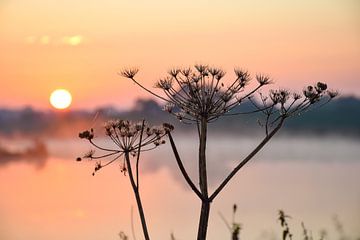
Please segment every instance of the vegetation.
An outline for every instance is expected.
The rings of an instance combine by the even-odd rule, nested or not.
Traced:
[[[211,205],[230,181],[239,171],[245,165],[259,152],[282,127],[287,119],[296,116],[325,104],[337,96],[337,92],[328,90],[326,84],[319,82],[313,86],[308,86],[303,90],[302,94],[292,93],[284,89],[271,90],[265,95],[258,91],[273,82],[270,77],[263,75],[255,75],[256,85],[248,90],[248,85],[253,80],[248,72],[240,69],[234,69],[234,78],[229,82],[224,80],[225,72],[219,68],[214,68],[204,65],[195,65],[194,68],[173,69],[168,72],[167,76],[159,80],[155,85],[164,93],[158,94],[144,87],[139,81],[135,79],[138,69],[127,69],[122,71],[121,75],[131,80],[143,89],[160,100],[165,102],[164,110],[174,116],[183,123],[193,125],[197,130],[199,143],[198,154],[198,184],[194,183],[184,166],[172,133],[173,129],[172,125],[165,123],[159,129],[146,126],[143,120],[142,124],[130,122],[126,120],[116,120],[105,125],[105,133],[113,144],[115,148],[107,148],[94,142],[93,128],[80,133],[80,138],[86,139],[102,153],[98,155],[93,152],[86,154],[83,158],[96,159],[104,159],[107,163],[97,162],[95,166],[95,172],[115,161],[120,157],[123,157],[124,165],[123,171],[128,173],[137,203],[145,240],[150,239],[142,206],[139,190],[139,178],[138,166],[141,152],[152,150],[161,144],[165,143],[164,136],[168,137],[179,169],[189,187],[198,198],[201,203],[197,237],[198,240],[206,240]],[[239,161],[234,169],[218,185],[213,192],[209,192],[206,153],[207,140],[209,128],[213,122],[223,117],[256,114],[263,114],[262,119],[257,122],[264,130],[264,136],[257,146],[243,159]],[[250,102],[252,109],[248,111],[238,111],[239,107],[246,101]],[[134,156],[135,166],[134,172],[131,164],[130,155]],[[238,234],[240,230],[239,226],[235,228]]]
[[[240,231],[242,228],[242,224],[236,221],[235,219],[237,211],[237,205],[235,204],[233,205],[232,218],[231,223],[228,222],[224,216],[220,212],[219,214],[228,229],[231,236],[230,239],[233,240],[240,240]],[[287,215],[283,210],[278,210],[278,216],[277,221],[279,222],[281,230],[281,240],[292,240],[294,236],[293,235],[290,228],[290,224],[291,216]],[[334,227],[337,233],[337,239],[340,240],[351,240],[351,238],[345,233],[344,228],[342,224],[336,215],[333,219]],[[305,227],[304,222],[301,222],[302,234],[302,240],[314,240],[314,237],[312,231]],[[315,239],[323,240],[330,239],[326,230],[322,229],[319,234]],[[129,240],[129,238],[122,230],[119,234],[120,240]],[[176,240],[176,239],[173,233],[169,236],[171,240]],[[360,240],[360,237],[353,239]],[[332,239],[336,239],[334,235]],[[300,240],[300,237],[296,238]],[[274,239],[273,237],[269,239]]]
[[[139,99],[134,103],[135,108],[121,110],[110,106],[104,106],[90,111],[80,110],[72,110],[68,112],[40,111],[32,108],[10,109],[0,108],[0,136],[4,136],[8,137],[20,135],[26,137],[47,137],[56,138],[60,137],[73,138],[74,134],[74,129],[83,129],[89,126],[96,128],[101,128],[103,122],[113,119],[127,119],[135,120],[142,119],[145,115],[147,121],[152,123],[163,122],[168,122],[173,120],[172,116],[163,112],[161,104],[153,99]],[[356,138],[360,138],[360,99],[349,96],[341,96],[333,100],[332,103],[315,111],[311,111],[298,117],[290,119],[283,127],[281,132],[291,133],[299,135],[316,135],[320,134],[331,135],[337,135]],[[210,131],[228,134],[240,134],[243,136],[253,135],[255,132],[261,135],[262,131],[258,127],[257,119],[261,117],[261,112],[257,114],[244,115],[240,118],[236,117],[219,118],[212,126]],[[249,101],[245,101],[240,105],[231,111],[249,111],[254,108]],[[173,124],[177,131],[188,131],[191,127],[178,121],[174,121]],[[246,123],[246,130],[244,127]]]

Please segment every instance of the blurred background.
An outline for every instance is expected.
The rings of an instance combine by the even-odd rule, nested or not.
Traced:
[[[314,238],[320,238],[320,232],[326,231],[329,239],[357,239],[360,235],[360,123],[360,4],[358,0],[277,1],[161,1],[105,1],[0,0],[0,240],[37,239],[117,239],[121,230],[131,235],[131,209],[135,204],[128,179],[120,172],[121,162],[115,163],[92,176],[95,163],[90,161],[76,162],[76,158],[92,148],[78,137],[78,132],[94,127],[97,141],[105,143],[102,126],[106,120],[116,118],[145,119],[154,124],[169,122],[175,125],[174,137],[187,168],[196,183],[197,136],[192,125],[184,125],[161,110],[164,103],[158,101],[128,80],[121,77],[118,72],[127,67],[139,67],[138,80],[149,88],[172,67],[185,67],[200,63],[221,67],[227,72],[226,79],[234,79],[233,68],[238,67],[249,70],[253,75],[260,73],[269,74],[274,81],[270,88],[284,88],[301,93],[304,87],[321,81],[340,92],[340,96],[323,107],[289,120],[279,134],[237,176],[218,198],[212,209],[208,239],[230,239],[230,234],[221,218],[220,213],[231,220],[232,204],[238,204],[236,220],[242,224],[241,237],[248,239],[281,239],[281,230],[276,211],[282,209],[291,216],[290,227],[296,236],[302,237],[301,222],[311,231]],[[142,195],[151,235],[155,239],[169,239],[172,232],[177,239],[195,239],[199,207],[197,199],[189,190],[177,170],[170,147],[166,144],[157,150],[143,156],[141,164]],[[233,167],[260,141],[265,131],[257,124],[258,114],[221,119],[211,125],[208,150],[210,189],[214,189]],[[137,237],[142,235],[135,207],[133,223]],[[51,94],[58,89],[66,90],[66,94]],[[250,104],[245,102],[238,109],[247,109]],[[338,221],[343,225],[343,231],[339,231]]]

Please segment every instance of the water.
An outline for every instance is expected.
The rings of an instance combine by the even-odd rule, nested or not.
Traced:
[[[291,216],[290,227],[297,239],[301,238],[301,222],[305,223],[316,239],[322,229],[327,229],[332,239],[339,237],[334,229],[333,218],[336,214],[343,224],[345,232],[351,237],[360,237],[360,150],[358,140],[335,138],[284,137],[275,139],[240,172],[218,197],[212,206],[209,227],[209,240],[230,239],[228,231],[219,214],[224,215],[230,222],[232,206],[235,202],[239,206],[236,220],[242,223],[241,238],[246,239],[280,239],[281,229],[277,217],[277,210],[282,209]],[[91,175],[94,166],[92,162],[76,162],[74,158],[88,149],[88,145],[80,140],[48,140],[47,145],[51,154],[44,167],[39,168],[28,162],[21,161],[0,166],[0,239],[9,240],[42,240],[85,239],[89,240],[108,239],[118,239],[117,234],[122,230],[131,236],[131,206],[134,206],[134,223],[137,239],[141,239],[141,230],[129,181],[119,170],[119,162],[104,169],[95,176]],[[195,195],[191,192],[178,172],[169,146],[165,145],[159,149],[143,156],[141,163],[141,191],[150,232],[153,239],[170,239],[171,231],[179,239],[195,239],[200,205]],[[257,140],[253,139],[227,138],[222,135],[211,138],[208,146],[209,180],[212,191],[240,159],[256,145]],[[196,184],[196,141],[187,138],[175,136],[181,155],[190,174]]]

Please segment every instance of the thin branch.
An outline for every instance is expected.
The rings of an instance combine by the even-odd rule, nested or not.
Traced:
[[[171,134],[169,132],[168,134],[169,138],[173,152],[174,152],[175,158],[182,174],[185,179],[190,187],[199,198],[203,201],[205,200],[203,196],[194,184],[190,177],[189,176],[185,168],[184,167],[179,155],[175,144]]]
[[[114,162],[115,161],[123,155],[123,152],[117,156],[105,164],[100,166],[102,167],[102,168],[107,166]]]
[[[91,156],[90,159],[99,159],[108,157],[119,153],[123,153],[120,151],[115,151],[117,152],[113,152],[99,156]]]
[[[132,170],[129,156],[129,152],[125,152],[125,160],[127,167],[128,172],[130,181],[131,183],[136,200],[140,217],[140,218],[142,225],[143,232],[145,240],[150,240],[147,227],[146,222],[144,211],[143,209],[141,200],[138,188],[136,187],[136,183],[135,183]]]
[[[153,92],[142,85],[133,78],[130,78],[130,79],[144,90],[156,97],[166,102],[168,102],[170,101],[161,96]]]
[[[266,136],[268,136],[269,124],[269,119],[271,115],[269,114],[266,115],[265,130]]]
[[[215,200],[214,199],[227,184],[240,169],[251,159],[262,149],[265,145],[277,132],[282,126],[283,122],[284,122],[285,118],[282,118],[277,127],[272,130],[269,135],[267,135],[257,147],[244,159],[240,162],[224,180],[209,198],[209,201]]]
[[[96,144],[90,139],[89,138],[89,142],[95,147],[101,150],[111,152],[116,152],[116,153],[120,151],[117,150],[104,148],[99,146]]]
[[[145,120],[142,121],[142,126],[140,134],[139,144],[137,157],[136,162],[136,186],[138,190],[139,188],[139,163],[141,147],[142,140],[144,128]]]
[[[218,212],[218,213],[220,217],[223,221],[226,226],[230,232],[231,234],[232,232],[232,227],[231,229],[230,225],[225,218],[221,212]]]

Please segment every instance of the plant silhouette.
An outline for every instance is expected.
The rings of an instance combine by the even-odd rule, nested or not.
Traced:
[[[93,146],[103,153],[100,155],[96,155],[95,151],[91,151],[84,155],[83,158],[96,159],[104,159],[108,161],[103,165],[101,161],[96,163],[93,175],[102,168],[109,165],[121,157],[123,157],[123,166],[121,171],[128,174],[135,197],[138,208],[140,218],[145,239],[148,240],[150,239],[148,231],[143,207],[140,195],[139,168],[140,154],[143,152],[152,150],[165,143],[164,136],[174,129],[172,125],[165,123],[161,126],[153,127],[149,126],[144,120],[138,123],[133,123],[126,120],[118,120],[114,121],[110,121],[105,124],[105,133],[115,146],[112,148],[101,146],[94,142],[94,133],[93,129],[85,131],[79,134],[80,138],[88,140],[92,146]],[[134,172],[133,165],[129,155],[136,159]],[[81,161],[80,157],[76,160]],[[112,157],[110,160],[107,158]]]
[[[206,65],[196,65],[192,68],[171,69],[165,77],[156,82],[155,87],[161,89],[163,94],[159,94],[143,86],[140,81],[135,78],[138,73],[138,69],[126,69],[120,72],[121,76],[128,78],[144,90],[165,103],[163,110],[173,115],[181,122],[193,125],[197,130],[199,143],[198,154],[198,185],[194,183],[184,166],[172,133],[173,127],[169,124],[165,124],[154,139],[148,136],[149,141],[141,138],[145,129],[152,129],[138,123],[128,129],[138,129],[134,132],[127,130],[123,134],[122,127],[113,123],[107,124],[106,133],[117,146],[117,149],[106,149],[93,143],[93,130],[80,133],[80,137],[89,140],[92,145],[101,150],[108,153],[95,157],[92,151],[84,157],[95,159],[116,156],[105,165],[114,161],[124,154],[124,170],[128,172],[137,202],[145,239],[149,239],[144,212],[142,208],[139,191],[138,172],[138,167],[140,152],[145,151],[142,147],[147,146],[151,143],[156,147],[164,142],[163,137],[167,135],[178,167],[188,185],[201,202],[201,206],[197,236],[197,240],[206,240],[211,204],[241,168],[255,156],[281,128],[287,119],[301,114],[312,109],[322,106],[338,95],[337,91],[329,91],[325,83],[319,82],[312,86],[308,86],[303,90],[302,94],[292,93],[284,89],[271,90],[266,95],[259,92],[263,87],[272,83],[271,79],[268,75],[259,74],[255,76],[256,86],[249,89],[249,84],[252,80],[250,73],[241,69],[235,69],[233,81],[225,81],[225,72],[219,68],[210,67]],[[238,162],[235,167],[218,185],[213,192],[209,193],[206,152],[208,132],[210,124],[223,116],[236,116],[256,113],[262,113],[264,117],[259,121],[259,125],[264,128],[264,137],[254,149],[243,159]],[[245,112],[235,111],[240,104],[248,100],[253,105],[253,110]],[[132,154],[137,157],[136,163],[135,180],[129,157]],[[104,166],[97,163],[95,167],[95,172]],[[234,239],[238,236],[240,228],[236,228]]]

